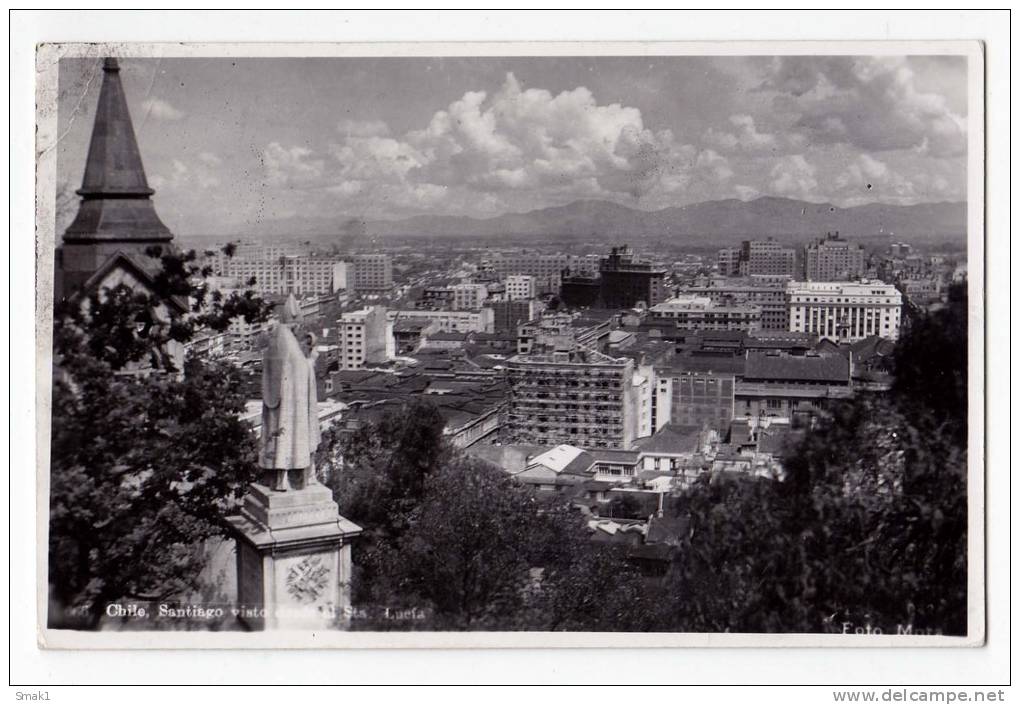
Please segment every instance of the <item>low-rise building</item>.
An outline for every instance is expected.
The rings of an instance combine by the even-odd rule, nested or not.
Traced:
[[[743,374],[735,383],[734,394],[735,417],[772,417],[788,419],[813,416],[832,399],[848,399],[853,393],[851,377],[851,360],[842,354],[824,355],[791,355],[780,353],[747,352]]]
[[[675,320],[677,328],[689,330],[736,330],[753,331],[761,328],[762,309],[755,305],[732,305],[715,303],[707,296],[684,295],[676,297],[650,307],[650,316]]]
[[[389,312],[389,318],[393,321],[422,321],[435,323],[441,332],[494,332],[493,322],[494,318],[492,308],[484,307],[476,311],[420,310],[398,310]]]

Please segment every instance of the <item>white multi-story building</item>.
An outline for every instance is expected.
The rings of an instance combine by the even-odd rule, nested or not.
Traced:
[[[510,301],[527,300],[536,297],[536,285],[534,276],[521,274],[523,275],[513,275],[507,276],[505,280],[506,294],[506,299]]]
[[[408,310],[390,311],[388,315],[390,321],[402,320],[400,321],[434,322],[437,326],[439,332],[458,332],[462,333],[475,332],[490,333],[494,332],[494,318],[493,309],[485,307],[475,311],[423,310]]]
[[[395,357],[395,346],[392,321],[388,318],[386,308],[379,306],[374,306],[343,314],[338,321],[339,359],[340,369],[347,370],[364,368],[366,364],[382,363]]]
[[[459,283],[448,287],[452,291],[453,305],[454,310],[477,310],[481,308],[483,303],[488,297],[489,293],[488,288],[485,284]]]
[[[302,256],[283,255],[276,257],[256,255],[235,256],[217,255],[210,263],[217,275],[233,280],[237,287],[246,288],[249,281],[254,280],[253,289],[264,294],[293,294],[297,296],[333,293],[347,287],[347,264],[336,257]]]
[[[570,269],[573,274],[585,273],[597,274],[599,270],[600,255],[577,255],[560,253],[517,252],[515,253],[495,253],[482,262],[482,269],[494,272],[502,278],[512,274],[524,274],[536,277],[559,277],[563,269]]]
[[[689,330],[742,330],[753,331],[761,329],[762,311],[761,306],[714,303],[709,296],[687,295],[675,297],[652,306],[649,310],[651,316],[674,319],[678,328]]]
[[[839,342],[854,342],[873,335],[894,339],[898,338],[901,319],[902,295],[893,285],[877,281],[863,280],[859,282],[790,282],[787,286],[790,331],[807,332]]]

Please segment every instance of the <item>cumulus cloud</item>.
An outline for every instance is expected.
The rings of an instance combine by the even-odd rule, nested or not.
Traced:
[[[809,200],[817,198],[818,183],[815,177],[816,170],[814,166],[806,160],[804,156],[799,154],[785,156],[778,160],[770,171],[771,189],[775,194]]]
[[[725,157],[713,150],[701,150],[678,142],[671,131],[647,129],[639,109],[619,104],[600,104],[590,90],[582,86],[556,94],[543,89],[523,88],[511,72],[496,92],[470,91],[435,113],[422,126],[397,137],[384,122],[344,121],[337,126],[342,139],[328,147],[332,159],[322,172],[316,172],[332,194],[388,207],[413,207],[435,204],[470,212],[498,212],[523,205],[586,198],[658,201],[687,187],[693,173],[712,180],[726,180],[734,174]],[[291,160],[306,164],[313,155],[302,153]]]
[[[185,116],[184,112],[176,108],[167,101],[157,98],[149,98],[142,102],[143,111],[146,116],[157,120],[172,121],[176,121],[181,119]]]
[[[711,126],[704,134],[705,143],[726,151],[763,152],[774,152],[792,141],[799,144],[803,142],[792,135],[783,140],[775,134],[759,131],[754,119],[751,115],[743,114],[735,114],[728,117],[732,129],[717,129]]]
[[[219,186],[221,182],[219,177],[211,167],[218,165],[219,161],[212,165],[203,155],[212,153],[203,153],[198,155],[198,163],[190,166],[179,158],[172,159],[169,165],[169,175],[154,174],[148,178],[149,183],[152,188],[158,191],[165,189],[176,190],[187,190],[197,186],[201,189],[207,189]]]
[[[314,153],[308,148],[297,146],[287,148],[276,142],[272,142],[263,151],[262,157],[265,168],[267,181],[272,186],[288,188],[298,188],[321,185],[321,179],[324,173],[324,161],[314,157]]]
[[[629,195],[636,198],[651,189],[669,164],[686,156],[669,131],[653,132],[645,127],[639,109],[618,104],[600,105],[590,91],[583,86],[554,95],[545,89],[523,89],[513,74],[508,74],[501,88],[493,96],[483,91],[469,91],[447,108],[436,113],[425,128],[409,133],[406,138],[423,160],[413,177],[423,181],[465,186],[482,191],[501,189],[569,191],[574,188],[586,195]]]
[[[814,143],[847,143],[868,151],[912,149],[938,156],[958,155],[966,150],[966,117],[954,110],[946,96],[921,89],[915,73],[906,57],[810,57],[810,62],[802,57],[780,57],[773,60],[761,89],[775,93],[774,105],[777,110],[793,117],[792,128]]]
[[[866,154],[860,154],[846,166],[834,181],[836,193],[843,204],[852,205],[879,200],[885,202],[906,205],[926,201],[952,199],[955,193],[949,179],[936,168],[910,170],[909,174],[902,169],[891,167],[885,162]]]
[[[911,202],[932,194],[959,199],[964,177],[949,170],[954,160],[940,155],[966,127],[948,103],[914,86],[909,66],[885,60],[803,57],[798,60],[770,59],[757,63],[757,97],[704,131],[694,145],[678,139],[671,130],[647,123],[640,109],[627,104],[602,102],[584,85],[558,92],[523,86],[511,72],[495,90],[468,90],[444,107],[427,114],[407,132],[396,132],[384,120],[340,120],[324,146],[291,146],[272,141],[262,152],[267,184],[303,196],[310,204],[368,217],[392,217],[431,212],[481,216],[558,204],[580,199],[604,199],[644,208],[657,208],[717,198],[737,197],[746,200],[767,194],[844,204],[872,200]],[[877,116],[862,116],[869,107]]]

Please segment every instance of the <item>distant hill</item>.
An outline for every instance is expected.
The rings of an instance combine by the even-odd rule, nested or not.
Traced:
[[[917,242],[965,241],[967,203],[942,202],[903,206],[872,204],[846,208],[773,197],[762,197],[748,202],[734,199],[711,201],[648,212],[609,202],[590,200],[485,219],[457,216],[418,216],[400,220],[366,222],[358,237],[488,238],[511,237],[522,239],[641,242],[670,240],[677,244],[704,247],[734,243],[747,238],[772,236],[779,240],[802,241],[834,230],[850,238],[871,239],[901,238]],[[300,236],[318,240],[350,237],[350,221],[343,219],[305,218],[293,221],[265,221],[254,235],[271,236]]]

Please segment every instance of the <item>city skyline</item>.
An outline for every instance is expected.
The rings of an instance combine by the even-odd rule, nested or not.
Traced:
[[[233,234],[261,222],[309,215],[382,220],[425,214],[489,217],[591,198],[646,210],[726,198],[787,197],[845,207],[872,202],[894,204],[966,200],[966,57],[838,57],[611,57],[236,59],[123,59],[122,77],[158,213],[177,234]],[[78,188],[98,89],[98,59],[64,59],[60,63],[58,185]]]

